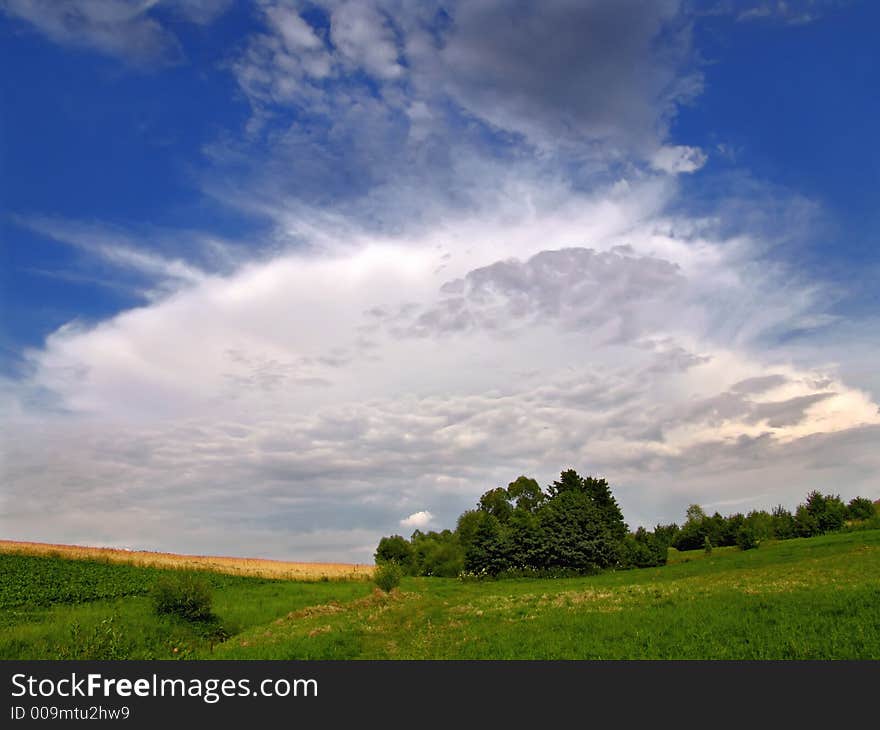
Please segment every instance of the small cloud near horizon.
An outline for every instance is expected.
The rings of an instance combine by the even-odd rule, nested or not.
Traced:
[[[407,518],[400,520],[400,525],[404,527],[421,528],[428,526],[433,519],[433,515],[428,510],[422,510],[409,515]]]

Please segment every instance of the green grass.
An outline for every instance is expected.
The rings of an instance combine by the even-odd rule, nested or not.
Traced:
[[[111,654],[116,643],[123,656],[260,659],[545,659],[880,659],[880,531],[872,530],[763,544],[757,550],[715,549],[710,556],[700,550],[672,555],[669,566],[570,579],[533,579],[473,582],[434,578],[408,578],[390,595],[372,589],[368,583],[301,583],[232,579],[215,589],[214,611],[232,636],[220,644],[199,636],[190,625],[154,616],[147,598],[141,595],[41,608],[22,606],[0,612],[0,658],[48,658],[74,646],[85,652]],[[79,636],[70,638],[70,622],[80,625]]]
[[[180,571],[89,560],[79,560],[0,553],[0,659],[119,659],[185,658],[198,650],[209,654],[216,641],[205,635],[208,627],[167,616],[156,616],[149,592],[161,576],[176,574]],[[198,571],[212,588],[213,610],[227,633],[235,634],[296,609],[333,600],[346,602],[368,594],[372,587],[365,581],[297,582],[244,577]]]

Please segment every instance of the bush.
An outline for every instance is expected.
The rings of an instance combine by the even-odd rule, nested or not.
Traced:
[[[666,563],[668,550],[665,542],[654,534],[647,531],[644,527],[639,527],[635,533],[628,534],[624,539],[620,567],[629,568],[655,567]]]
[[[152,592],[155,610],[159,614],[170,614],[189,621],[210,621],[214,618],[211,609],[211,595],[208,583],[201,577],[191,574],[183,574],[176,576],[169,576],[160,578],[155,585]]]
[[[748,550],[757,548],[759,543],[759,538],[756,530],[752,527],[748,526],[744,526],[737,532],[736,544],[743,550]]]
[[[381,589],[387,593],[399,586],[403,573],[402,568],[395,562],[391,561],[378,565],[374,573],[374,583]]]
[[[705,536],[703,546],[704,544],[704,551],[707,555],[712,553],[713,547],[712,543],[708,536]]]

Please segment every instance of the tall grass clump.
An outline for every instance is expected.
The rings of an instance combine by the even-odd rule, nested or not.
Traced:
[[[209,585],[203,578],[189,573],[183,573],[179,575],[163,576],[157,580],[152,591],[152,596],[156,613],[162,615],[173,615],[188,621],[212,621],[214,617],[212,611],[212,599]]]

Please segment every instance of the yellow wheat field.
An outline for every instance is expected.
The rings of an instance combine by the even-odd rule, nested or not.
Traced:
[[[0,540],[0,553],[16,552],[37,555],[55,555],[72,559],[99,559],[145,566],[196,569],[238,575],[291,580],[319,580],[323,578],[336,580],[366,578],[372,575],[375,566],[366,564],[321,563],[291,562],[261,559],[215,556],[200,556],[155,552],[41,543]]]

